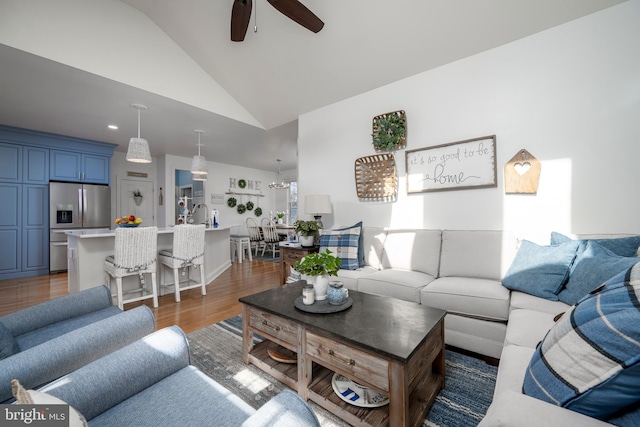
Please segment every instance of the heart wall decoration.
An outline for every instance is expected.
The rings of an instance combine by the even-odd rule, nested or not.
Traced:
[[[525,149],[520,149],[517,154],[506,163],[504,168],[505,184],[505,194],[536,194],[537,192],[541,170],[541,163]]]

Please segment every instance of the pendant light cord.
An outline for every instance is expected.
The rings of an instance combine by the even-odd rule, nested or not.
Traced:
[[[140,108],[137,108],[138,114],[138,139],[140,139]]]
[[[258,30],[257,25],[257,5],[258,3],[257,0],[254,9],[254,33],[257,33]]]

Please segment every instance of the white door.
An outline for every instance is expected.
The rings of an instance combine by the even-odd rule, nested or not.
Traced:
[[[154,210],[154,187],[152,181],[128,179],[120,179],[118,183],[118,197],[117,214],[120,218],[126,215],[134,215],[141,218],[143,222],[142,225],[150,226],[155,225]],[[134,197],[134,193],[137,189],[142,194],[142,198],[137,201]]]

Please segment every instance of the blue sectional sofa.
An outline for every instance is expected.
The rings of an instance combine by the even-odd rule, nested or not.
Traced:
[[[206,426],[299,427],[320,425],[312,409],[296,394],[288,390],[283,391],[257,411],[231,392],[190,364],[189,346],[186,336],[179,327],[173,326],[158,331],[89,364],[37,390],[69,404],[92,426]]]
[[[155,320],[151,310],[143,306],[124,312],[117,307],[113,306],[111,294],[106,286],[99,286],[52,300],[0,317],[0,404],[12,400],[11,379],[18,379],[25,387],[34,388],[48,383],[155,331]]]

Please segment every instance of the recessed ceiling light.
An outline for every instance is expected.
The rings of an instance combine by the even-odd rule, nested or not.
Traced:
[[[113,124],[109,124],[108,127],[109,129],[114,130],[118,130],[118,126]]]

